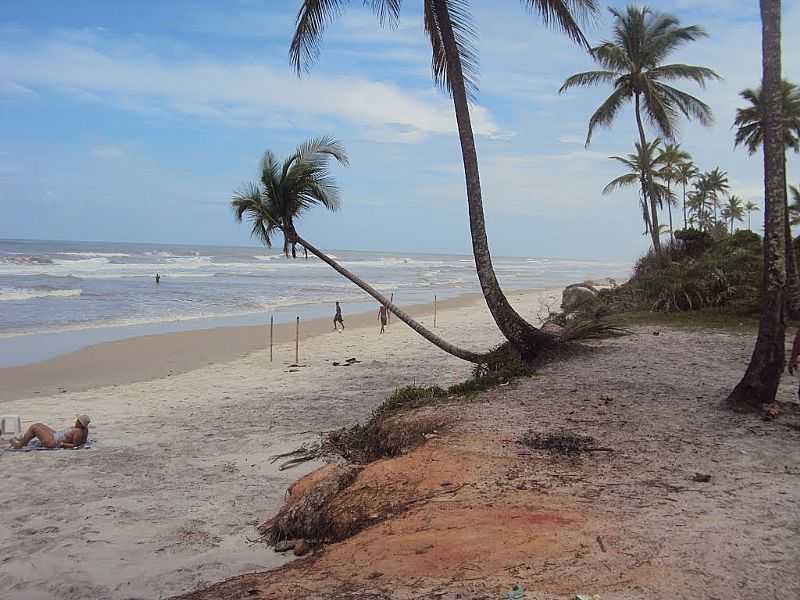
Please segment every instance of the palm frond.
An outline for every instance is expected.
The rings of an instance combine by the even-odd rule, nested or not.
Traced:
[[[613,83],[618,79],[619,74],[612,71],[605,70],[603,71],[591,71],[576,74],[570,77],[564,82],[558,92],[562,93],[573,87],[587,87],[603,83]]]
[[[341,14],[349,0],[304,0],[297,14],[294,35],[290,46],[289,55],[290,63],[295,69],[298,74],[308,71],[319,56],[320,45],[322,36],[327,26]],[[377,16],[381,25],[396,26],[399,15],[401,0],[364,0],[364,5],[369,6]]]
[[[687,80],[691,80],[703,87],[705,87],[707,80],[720,80],[721,78],[716,72],[709,68],[682,64],[671,64],[669,65],[662,65],[652,68],[648,72],[648,76],[654,79],[664,81]]]
[[[424,27],[431,44],[432,54],[431,67],[434,83],[449,94],[452,94],[452,87],[450,66],[457,69],[457,65],[449,65],[442,31],[437,14],[437,3],[448,14],[457,50],[457,58],[464,81],[464,85],[468,99],[474,99],[478,89],[478,68],[477,33],[474,27],[467,0],[424,0]]]
[[[660,83],[655,84],[661,95],[668,97],[680,110],[687,119],[695,119],[705,126],[710,126],[713,122],[713,117],[711,109],[708,105],[695,97],[689,94],[668,85]]]
[[[539,15],[545,25],[554,29],[560,30],[575,42],[589,49],[589,44],[579,26],[579,22],[588,22],[596,17],[598,10],[597,2],[593,0],[521,0],[523,5]]]
[[[602,191],[603,196],[618,190],[635,185],[639,184],[641,180],[639,173],[628,173],[614,179],[605,186]],[[618,157],[610,157],[613,158],[620,158]]]
[[[334,19],[340,15],[345,5],[349,4],[349,0],[304,0],[298,12],[296,19],[295,32],[290,46],[289,55],[290,62],[298,74],[309,70],[312,64],[318,59],[320,42],[325,29]]]
[[[606,127],[610,126],[622,106],[629,97],[626,90],[622,88],[617,88],[595,112],[590,119],[585,146],[589,146],[595,127]]]

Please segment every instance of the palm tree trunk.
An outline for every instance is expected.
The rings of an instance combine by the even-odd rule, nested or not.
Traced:
[[[687,218],[686,195],[686,184],[685,181],[682,185],[683,189],[683,208],[684,226],[684,230],[688,229],[687,222]]]
[[[782,111],[781,66],[781,0],[760,0],[762,27],[762,45],[764,113],[765,226],[764,245],[764,266],[762,282],[760,315],[758,336],[749,365],[742,379],[727,398],[733,406],[739,408],[757,408],[774,401],[785,360],[785,325],[784,316],[786,273],[786,239],[785,154]]]
[[[446,1],[434,1],[436,16],[447,61],[447,73],[452,92],[465,172],[466,188],[473,253],[478,277],[485,300],[494,320],[505,337],[525,355],[534,352],[548,343],[549,337],[542,333],[519,315],[510,304],[501,289],[493,268],[486,233],[477,156],[459,51],[457,46]]]
[[[659,227],[656,204],[655,200],[650,192],[650,179],[648,175],[643,173],[641,182],[643,193],[649,202],[651,213],[651,236],[655,253],[660,256],[662,252],[659,235]],[[647,143],[640,113],[640,98],[638,92],[635,96],[635,114],[641,143],[642,151],[646,148]]]
[[[414,330],[436,346],[448,353],[463,360],[477,364],[487,363],[488,354],[481,354],[462,349],[451,344],[430,331],[392,303],[384,296],[367,283],[332,259],[295,233],[293,235],[294,241],[320,259],[371,296]]]
[[[673,221],[672,217],[671,208],[671,204],[672,198],[670,190],[670,182],[668,179],[667,182],[668,196],[667,201],[669,218],[670,236],[670,242],[674,241]]]

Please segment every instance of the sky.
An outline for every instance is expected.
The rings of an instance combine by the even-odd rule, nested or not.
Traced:
[[[429,48],[423,32],[420,0],[406,0],[397,29],[381,29],[371,12],[356,0],[326,31],[319,60],[309,74],[299,79],[288,65],[288,49],[300,0],[122,1],[3,2],[0,24],[0,238],[251,245],[246,226],[235,223],[228,204],[233,190],[258,177],[258,163],[267,148],[282,158],[308,137],[331,134],[345,144],[351,165],[332,169],[342,193],[343,207],[339,212],[310,211],[297,230],[320,248],[418,252],[470,253],[470,241],[463,172],[452,101],[432,84]],[[597,130],[589,147],[583,146],[589,117],[610,92],[608,88],[576,89],[560,96],[557,89],[569,74],[595,68],[586,52],[551,30],[514,0],[472,1],[480,58],[480,89],[472,108],[490,247],[494,254],[630,261],[648,248],[635,190],[602,195],[604,184],[623,172],[608,156],[630,153],[637,135],[632,110],[623,110],[611,129]],[[652,6],[706,29],[710,36],[677,51],[672,60],[714,68],[724,79],[702,88],[683,81],[677,85],[711,105],[716,119],[712,127],[681,121],[679,141],[703,171],[718,167],[728,172],[733,193],[763,205],[763,161],[733,147],[732,125],[740,89],[757,86],[760,78],[760,24],[756,0],[662,0]],[[784,34],[784,76],[800,82],[800,43],[797,36]],[[627,3],[611,0],[585,31],[593,44],[607,38],[611,21],[606,6],[623,7]],[[800,30],[800,0],[784,0],[784,32]],[[800,180],[800,160],[788,156],[790,182]]]

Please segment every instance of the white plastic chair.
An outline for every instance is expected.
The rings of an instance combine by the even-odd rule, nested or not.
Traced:
[[[21,418],[17,415],[4,415],[0,417],[0,435],[12,433],[7,424],[9,423],[14,427],[13,435],[16,436],[22,433],[22,427]]]

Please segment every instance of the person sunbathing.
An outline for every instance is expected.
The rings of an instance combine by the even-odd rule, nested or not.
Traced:
[[[30,426],[22,436],[12,439],[10,443],[11,447],[18,449],[25,447],[36,437],[44,448],[76,448],[85,444],[88,438],[88,427],[91,420],[87,415],[80,415],[76,418],[75,425],[60,431],[56,431],[42,423],[36,423]]]

